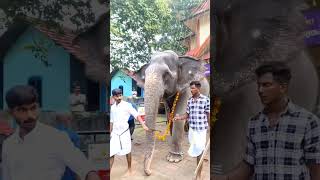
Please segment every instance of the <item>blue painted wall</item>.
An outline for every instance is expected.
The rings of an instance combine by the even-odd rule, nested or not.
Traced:
[[[111,89],[110,94],[112,97],[112,90],[116,88],[117,88],[122,85],[123,87],[123,96],[132,96],[132,78],[130,77],[120,70],[112,77],[111,82]]]
[[[106,105],[107,103],[106,90],[106,85],[105,83],[101,83],[100,86],[100,112],[106,112],[106,107],[107,109]]]
[[[111,81],[111,85],[110,96],[112,96],[112,90],[119,87],[121,85],[123,86],[124,92],[123,96],[132,96],[133,82],[134,81],[130,76],[126,75],[123,71],[120,70],[112,77]],[[144,95],[144,91],[145,90],[141,89],[141,97],[145,96]]]
[[[53,41],[47,38],[44,34],[33,28],[30,28],[20,36],[8,52],[4,60],[4,89],[3,98],[8,89],[15,85],[22,84],[27,84],[29,76],[42,76],[42,110],[57,111],[61,111],[69,109],[70,81],[70,59],[69,55],[62,47],[55,45]],[[35,58],[31,50],[26,50],[24,47],[33,43],[33,39],[41,39],[42,37],[52,44],[48,51],[48,60],[51,66],[47,67],[39,59]]]

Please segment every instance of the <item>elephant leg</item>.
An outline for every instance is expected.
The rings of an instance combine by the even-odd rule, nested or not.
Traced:
[[[169,140],[169,141],[171,148],[168,155],[167,156],[167,160],[170,162],[180,162],[183,158],[184,152],[183,154],[182,146],[182,142],[184,134],[184,125],[185,121],[175,121],[173,124],[173,128],[172,135]]]
[[[170,162],[180,162],[183,158],[184,153],[183,152],[182,148],[182,144],[184,137],[185,132],[184,131],[184,127],[185,121],[181,120],[177,121],[174,121],[173,124],[172,135],[169,139],[170,150],[167,156],[167,160]],[[179,100],[176,107],[176,114],[182,115],[186,113],[186,107],[188,98],[190,95],[190,94],[189,90],[187,90],[183,93],[181,93]]]

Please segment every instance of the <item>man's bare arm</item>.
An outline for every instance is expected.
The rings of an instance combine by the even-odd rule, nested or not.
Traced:
[[[189,118],[188,112],[187,114],[186,112],[185,114],[178,116],[174,117],[173,120],[184,120]]]
[[[244,161],[242,161],[237,167],[236,169],[226,175],[215,175],[213,176],[213,180],[249,180],[252,175],[253,175],[253,169],[252,165],[250,165]]]
[[[141,116],[139,114],[136,119],[140,122],[144,130],[148,131],[149,129],[145,124]]]
[[[319,180],[320,178],[320,164],[312,164],[314,165],[309,165],[308,167],[310,172],[311,178],[311,180]]]

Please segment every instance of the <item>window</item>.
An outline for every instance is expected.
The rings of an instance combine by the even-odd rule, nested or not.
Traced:
[[[124,86],[120,85],[119,88],[120,89],[122,90],[122,94],[124,94],[123,87]]]
[[[38,99],[39,97],[38,101],[39,99],[39,106],[42,107],[42,78],[39,76],[33,76],[29,78],[28,81],[28,85],[32,86],[36,89],[39,96]]]

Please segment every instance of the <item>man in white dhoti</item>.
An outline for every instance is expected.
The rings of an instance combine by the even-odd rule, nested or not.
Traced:
[[[139,116],[137,111],[133,108],[131,104],[127,102],[122,100],[122,91],[123,90],[119,89],[112,90],[112,95],[115,102],[111,107],[110,122],[111,139],[110,140],[110,171],[114,161],[114,155],[126,155],[128,166],[128,171],[126,175],[132,175],[131,162],[131,137],[128,122],[129,117],[131,115],[140,122],[145,130],[148,130],[148,127],[144,123],[141,117]]]
[[[197,166],[199,162],[206,144],[206,135],[208,127],[210,124],[210,99],[200,93],[201,83],[198,81],[191,81],[190,86],[192,97],[188,99],[187,105],[187,109],[185,114],[180,116],[176,116],[173,120],[182,120],[187,119],[187,123],[189,123],[189,131],[188,136],[190,147],[187,153],[192,157],[197,157]],[[199,169],[199,173],[197,179],[201,179],[202,164]]]

